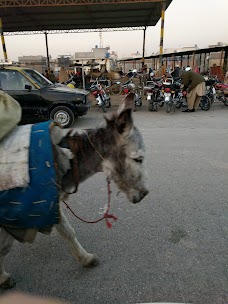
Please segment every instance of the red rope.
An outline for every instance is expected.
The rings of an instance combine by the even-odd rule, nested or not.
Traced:
[[[110,209],[111,200],[111,196],[110,181],[108,177],[107,179],[107,183],[108,201],[108,205],[106,210],[104,214],[100,219],[93,221],[88,221],[83,219],[77,215],[75,213],[68,204],[64,201],[63,202],[66,206],[71,212],[75,217],[82,221],[86,223],[91,223],[91,224],[100,222],[101,220],[105,219],[106,224],[108,228],[110,228],[112,227],[112,223],[107,219],[113,219],[115,222],[117,219],[117,217],[112,214],[110,214],[108,213]]]

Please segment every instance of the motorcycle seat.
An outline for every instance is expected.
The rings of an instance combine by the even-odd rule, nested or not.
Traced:
[[[181,81],[181,77],[173,77],[173,80],[176,81]]]
[[[154,77],[153,79],[154,81],[158,81],[162,80],[162,77]]]
[[[127,80],[127,81],[123,83],[123,85],[127,85],[127,84],[131,83],[131,80]]]
[[[154,87],[149,86],[145,86],[144,88],[145,92],[146,90],[149,91],[153,89]]]

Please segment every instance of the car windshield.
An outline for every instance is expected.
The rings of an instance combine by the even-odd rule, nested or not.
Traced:
[[[54,84],[41,74],[35,70],[31,69],[24,69],[23,72],[27,74],[31,79],[32,77],[32,80],[42,88],[50,86],[54,86],[52,85]]]

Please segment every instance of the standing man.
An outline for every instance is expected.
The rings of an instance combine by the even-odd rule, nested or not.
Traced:
[[[56,83],[56,78],[52,69],[50,73],[49,79],[52,83]]]
[[[175,68],[173,72],[171,72],[171,76],[174,78],[179,78],[180,76],[180,66],[179,65],[175,65]]]
[[[49,74],[47,68],[45,71],[45,74],[44,74],[47,79],[49,79]]]
[[[194,112],[198,109],[200,101],[202,96],[205,95],[205,81],[203,76],[190,70],[191,71],[189,71],[184,70],[181,77],[184,85],[184,90],[187,90],[187,99],[188,109],[187,109],[181,112]]]

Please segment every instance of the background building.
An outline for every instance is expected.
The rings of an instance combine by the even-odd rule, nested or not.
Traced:
[[[47,68],[47,57],[41,56],[43,55],[38,55],[34,56],[30,55],[32,56],[22,56],[18,57],[18,61],[23,64],[27,67],[33,68],[34,69],[41,73],[44,73]],[[54,63],[55,62],[51,61],[51,56],[49,56],[49,57],[51,68],[52,70],[54,67]]]

